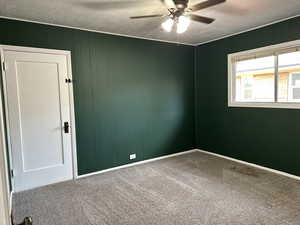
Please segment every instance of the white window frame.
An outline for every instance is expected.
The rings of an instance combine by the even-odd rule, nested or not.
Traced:
[[[273,108],[281,108],[300,109],[300,102],[252,102],[239,102],[235,100],[236,86],[235,81],[236,83],[235,74],[235,63],[234,59],[243,57],[247,58],[248,57],[254,57],[257,55],[263,55],[267,54],[271,52],[278,52],[286,50],[284,49],[296,48],[300,48],[300,40],[295,40],[297,41],[292,41],[260,48],[245,51],[229,54],[228,55],[228,107],[250,107]],[[278,70],[278,66],[277,57],[276,56],[275,65],[275,76],[274,81],[275,89],[275,101],[277,101]]]

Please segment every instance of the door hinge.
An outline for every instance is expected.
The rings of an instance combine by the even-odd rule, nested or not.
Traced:
[[[11,178],[15,177],[14,176],[14,170],[12,168],[10,171]]]
[[[7,69],[5,61],[3,61],[2,64],[3,71],[7,71],[5,70]]]
[[[65,81],[67,83],[72,83],[72,80],[70,78],[66,78]]]

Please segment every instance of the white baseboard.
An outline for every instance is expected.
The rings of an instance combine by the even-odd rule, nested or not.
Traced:
[[[204,150],[196,149],[196,151],[200,151],[199,152],[211,155],[222,158],[236,162],[249,166],[257,168],[280,175],[288,177],[293,179],[300,180],[300,177],[295,175],[290,174],[288,173],[277,170],[262,166],[252,163],[251,163],[244,161],[233,158],[226,156],[215,153],[209,152]]]
[[[112,171],[124,168],[135,166],[141,164],[143,164],[159,160],[163,159],[177,156],[194,152],[199,151],[196,149],[192,149],[194,150],[190,150],[173,154],[168,155],[154,158],[137,162],[124,165],[107,169],[99,171],[86,174],[77,176],[77,180],[78,179],[86,177],[95,175]]]
[[[215,153],[209,152],[204,150],[196,149],[192,149],[194,150],[190,150],[173,154],[168,155],[151,159],[145,160],[138,162],[128,164],[121,166],[111,168],[99,171],[86,174],[78,176],[77,179],[78,179],[99,174],[108,172],[124,168],[135,166],[141,164],[147,163],[163,159],[177,156],[194,152],[199,152],[211,155],[229,160],[243,164],[253,167],[261,169],[280,175],[288,177],[293,179],[300,180],[299,176],[294,175],[284,172],[266,167],[240,160],[226,156]]]

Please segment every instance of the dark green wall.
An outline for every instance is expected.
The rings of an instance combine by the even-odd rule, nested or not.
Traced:
[[[298,39],[300,38],[300,16],[283,22],[259,29],[199,46],[196,48],[195,57],[195,62],[196,70],[195,74],[196,100],[196,139],[198,148],[214,152],[279,170],[288,172],[296,175],[300,175],[300,140],[299,136],[300,132],[300,110],[296,109],[246,108],[231,108],[227,106],[227,54],[256,48]]]
[[[194,47],[116,36],[30,23],[10,20],[0,19],[0,44],[37,47],[43,48],[72,50],[72,64],[74,83],[78,165],[79,174],[83,174],[122,165],[128,163],[191,149],[195,147],[194,120]],[[129,160],[129,153],[137,153],[137,160]]]

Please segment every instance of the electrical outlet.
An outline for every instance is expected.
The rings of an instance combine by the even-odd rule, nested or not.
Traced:
[[[136,158],[136,154],[130,154],[130,160],[135,159]]]

